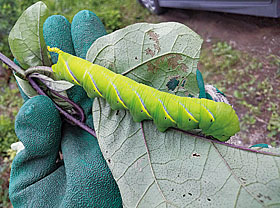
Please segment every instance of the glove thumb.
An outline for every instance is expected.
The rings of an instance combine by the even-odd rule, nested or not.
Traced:
[[[11,180],[10,189],[10,193],[16,193],[35,183],[58,168],[60,165],[56,163],[61,137],[61,120],[58,112],[51,100],[44,96],[37,96],[28,100],[27,100],[20,110],[16,118],[15,131],[18,137],[23,144],[25,149],[18,153],[13,161],[10,180]]]

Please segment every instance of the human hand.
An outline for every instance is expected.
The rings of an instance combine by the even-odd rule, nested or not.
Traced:
[[[102,155],[96,139],[88,133],[76,126],[63,122],[62,121],[58,112],[51,100],[44,96],[37,96],[26,101],[18,113],[16,120],[16,133],[23,144],[25,148],[17,154],[12,164],[9,193],[11,201],[14,207],[121,207],[122,205],[120,194],[116,183]],[[56,15],[48,18],[44,24],[44,37],[47,45],[60,48],[64,51],[80,57],[85,58],[87,50],[96,39],[106,33],[103,25],[95,14],[85,10],[78,13],[74,18],[71,25],[64,17]],[[88,98],[85,92],[81,87],[76,86],[67,91],[68,97],[82,107],[86,116],[86,124],[93,128],[92,117],[91,112],[92,100]],[[63,160],[57,160],[60,148],[63,155]],[[56,63],[57,57],[51,53],[53,63]]]

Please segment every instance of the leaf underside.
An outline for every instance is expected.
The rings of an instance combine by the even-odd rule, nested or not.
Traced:
[[[97,39],[88,51],[87,56],[87,60],[105,67],[119,74],[122,74],[140,83],[148,85],[157,89],[182,96],[188,96],[189,94],[198,98],[199,89],[196,80],[196,72],[201,48],[202,40],[197,34],[183,24],[171,22],[156,24],[140,23],[134,24],[110,34]],[[167,86],[169,81],[174,78],[181,83],[176,88],[171,90]]]
[[[214,143],[210,140],[205,140],[170,129],[164,133],[158,131],[152,121],[144,121],[142,125],[134,122],[128,111],[123,110],[113,111],[104,99],[95,99],[93,107],[94,125],[101,150],[108,165],[120,189],[124,207],[234,207],[280,207],[280,157],[251,152]],[[106,67],[116,72],[160,90],[184,96],[190,95],[196,97],[199,91],[196,82],[195,75],[202,41],[199,36],[185,26],[178,23],[165,23],[155,24],[140,23],[125,28],[98,39],[88,51],[87,60]]]
[[[140,125],[133,121],[128,111],[123,110],[117,111],[112,111],[109,105],[102,99],[95,99],[93,117],[99,143],[105,159],[119,187],[122,197],[124,207],[247,207],[280,207],[280,157],[245,151],[187,135],[175,130],[169,130],[164,133],[159,132],[151,121],[143,121],[143,133]],[[279,153],[279,148],[270,150]]]

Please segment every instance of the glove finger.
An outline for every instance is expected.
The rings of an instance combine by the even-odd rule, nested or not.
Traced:
[[[74,47],[72,42],[71,31],[71,25],[67,19],[63,16],[59,15],[53,15],[49,17],[48,17],[44,23],[43,26],[43,36],[47,46],[53,47],[57,47],[65,52],[75,55]],[[56,64],[58,59],[58,54],[53,52],[50,52],[53,64]]]
[[[200,93],[199,91],[199,98],[206,98],[206,94],[205,89],[203,78],[201,72],[197,69],[196,73],[196,77]]]
[[[66,123],[63,125],[62,142],[62,150],[64,161],[67,180],[68,185],[66,191],[65,201],[68,201],[69,205],[79,203],[83,207],[87,206],[90,207],[122,207],[121,198],[118,187],[104,159],[99,147],[96,139],[88,133],[77,127]]]
[[[87,10],[83,10],[79,12],[74,16],[71,26],[71,33],[75,51],[77,56],[82,58],[85,59],[88,50],[94,41],[98,38],[107,34],[104,26],[100,19],[92,12]]]
[[[25,147],[22,151],[17,154],[13,162],[12,167],[11,180],[24,180],[18,184],[24,186],[31,184],[39,180],[57,168],[56,162],[60,145],[61,135],[61,120],[59,114],[51,100],[44,96],[37,96],[26,101],[20,110],[16,118],[15,127],[16,134]]]
[[[15,207],[25,207],[31,202],[36,207],[42,207],[34,204],[40,204],[42,201],[38,199],[52,198],[51,204],[56,203],[55,199],[59,201],[59,196],[63,193],[65,178],[65,170],[61,163],[56,162],[60,145],[61,137],[61,120],[58,112],[50,99],[44,96],[37,96],[26,101],[20,110],[16,118],[15,130],[18,137],[23,144],[25,148],[17,154],[12,164],[10,177],[9,194],[12,202]],[[48,191],[51,187],[55,189],[51,192]]]
[[[77,56],[85,59],[88,50],[94,41],[98,38],[102,36],[107,34],[103,24],[100,20],[94,13],[87,10],[82,10],[75,15],[72,22],[71,27],[71,33],[75,51]],[[91,112],[93,100],[88,98],[86,93],[80,86],[76,86],[67,91],[68,97],[82,107],[86,116],[86,124],[92,128],[93,128],[93,121]]]

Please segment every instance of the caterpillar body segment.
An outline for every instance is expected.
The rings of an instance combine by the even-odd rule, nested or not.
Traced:
[[[143,120],[153,120],[155,124],[160,131],[164,131],[170,127],[176,127],[183,130],[200,129],[206,135],[210,135],[221,141],[225,141],[239,131],[239,121],[237,115],[230,105],[220,102],[215,102],[211,100],[185,97],[181,97],[168,93],[160,91],[146,85],[140,84],[129,78],[113,72],[103,67],[64,52],[56,48],[49,48],[48,46],[49,51],[59,53],[58,63],[52,66],[53,71],[58,79],[63,79],[83,87],[87,93],[89,97],[100,97],[105,99],[110,105],[113,110],[124,109],[129,110],[135,122],[139,122]]]

